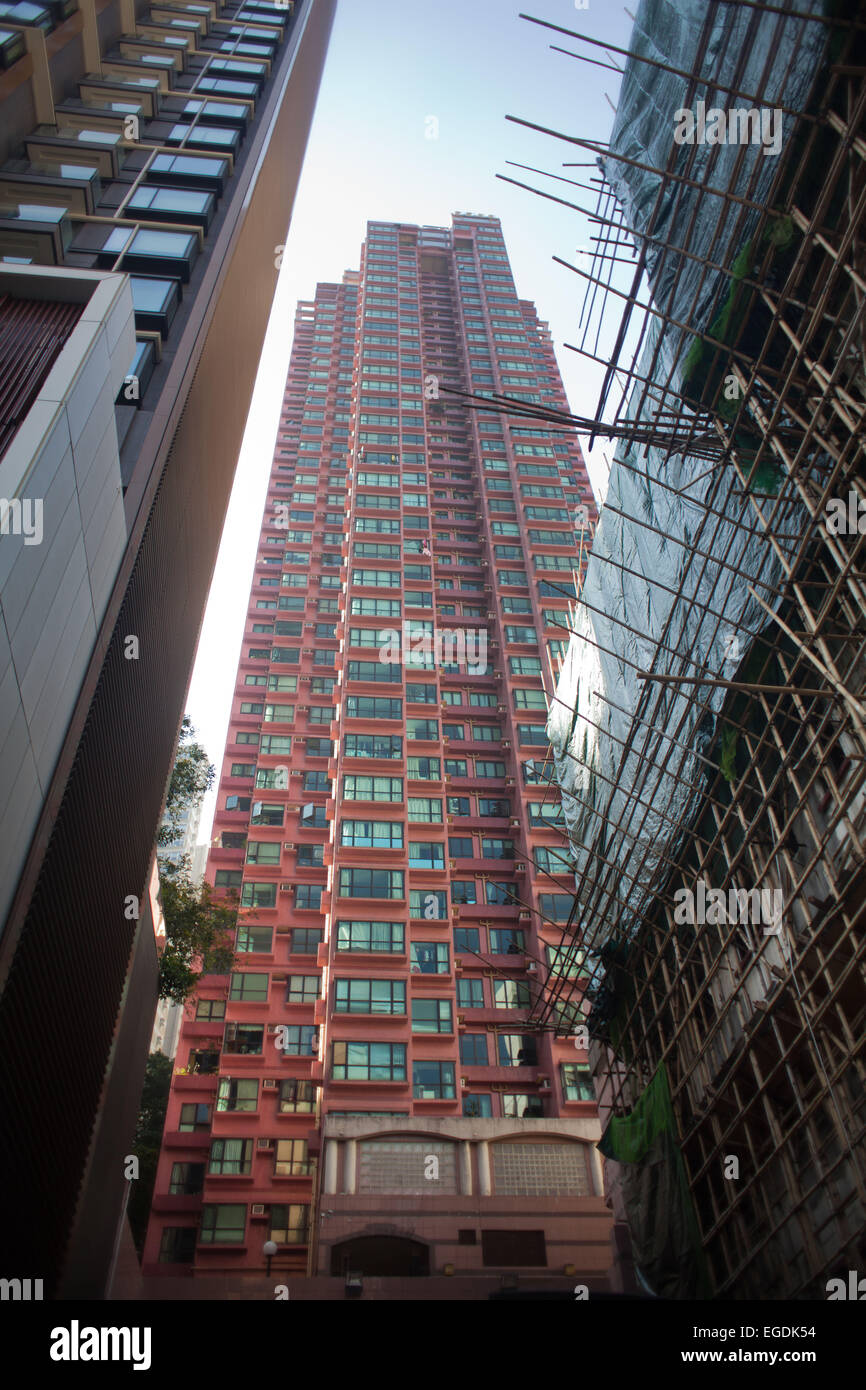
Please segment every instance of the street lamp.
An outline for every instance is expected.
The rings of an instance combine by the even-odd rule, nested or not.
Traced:
[[[276,1243],[271,1240],[266,1240],[263,1245],[263,1253],[266,1258],[266,1274],[270,1278],[271,1268],[271,1262],[274,1255],[278,1253],[278,1247]]]

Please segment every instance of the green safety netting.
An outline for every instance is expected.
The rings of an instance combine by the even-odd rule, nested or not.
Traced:
[[[657,1296],[674,1299],[707,1298],[712,1292],[680,1148],[666,1070],[662,1063],[628,1116],[611,1118],[598,1147],[605,1156],[621,1164],[621,1185],[629,1225],[634,1259],[642,1278]]]

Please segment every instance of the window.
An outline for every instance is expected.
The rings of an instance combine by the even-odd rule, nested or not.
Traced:
[[[518,688],[513,691],[513,701],[515,709],[525,709],[547,711],[547,703],[544,691],[522,688]]]
[[[500,1033],[496,1035],[497,1057],[497,1064],[501,1066],[537,1066],[537,1052],[536,1041],[534,1035]]]
[[[302,910],[320,911],[323,887],[319,885],[297,884],[294,889],[295,901],[295,909]]]
[[[505,777],[506,773],[506,767],[504,762],[497,760],[486,760],[476,759],[475,764],[475,775],[480,778],[493,778],[500,779]]]
[[[406,1045],[400,1043],[334,1042],[332,1057],[332,1080],[377,1081],[406,1081]]]
[[[402,719],[402,700],[398,698],[350,695],[346,699],[346,717],[385,719]]]
[[[513,842],[511,839],[496,837],[481,837],[481,857],[492,859],[513,859],[515,854]]]
[[[410,903],[409,912],[411,918],[423,918],[427,920],[445,920],[448,914],[447,893],[443,890],[418,890],[412,889],[410,893]]]
[[[437,699],[435,685],[415,683],[407,683],[406,688],[406,697],[407,703],[412,703],[435,704]]]
[[[456,1097],[454,1066],[453,1062],[439,1061],[415,1061],[413,1065],[413,1096],[417,1099],[442,1099]]]
[[[184,1103],[181,1107],[180,1117],[178,1127],[178,1132],[193,1132],[209,1130],[211,1126],[211,1108],[209,1104],[199,1103]]]
[[[348,846],[383,848],[403,848],[403,827],[401,822],[379,821],[352,821],[344,820],[341,824],[341,843]]]
[[[241,887],[242,881],[242,870],[229,870],[221,869],[216,871],[214,885],[216,889],[223,889],[235,891]]]
[[[278,1113],[315,1113],[315,1086],[310,1080],[292,1079],[280,1080],[278,1107]]]
[[[277,1139],[275,1149],[274,1175],[279,1176],[292,1176],[307,1175],[313,1170],[314,1164],[308,1159],[308,1142],[304,1139]]]
[[[394,664],[365,661],[352,660],[348,662],[347,679],[352,680],[367,681],[373,683],[400,683],[402,679],[401,666]]]
[[[472,1117],[485,1118],[492,1117],[492,1097],[488,1094],[474,1094],[463,1097],[462,1113],[466,1117]]]
[[[488,1056],[487,1035],[483,1033],[465,1033],[460,1036],[460,1064],[474,1066],[481,1065],[488,1066]]]
[[[485,884],[485,897],[487,904],[496,905],[512,906],[518,903],[519,899],[515,891],[515,886],[513,882],[488,880]]]
[[[261,1055],[264,1031],[263,1025],[238,1023],[232,1023],[226,1024],[224,1040],[224,1051],[246,1055]]]
[[[325,845],[298,845],[297,850],[297,864],[304,869],[321,869],[325,861]]]
[[[277,803],[255,802],[252,806],[252,812],[250,821],[251,825],[263,825],[281,827],[284,822],[284,805]]]
[[[287,982],[286,1003],[295,1004],[306,1004],[313,1003],[320,995],[320,975],[290,975]]]
[[[533,850],[534,863],[537,869],[551,875],[567,875],[571,870],[571,864],[567,850],[552,847],[540,846],[535,846]]]
[[[246,1204],[215,1204],[202,1207],[199,1235],[199,1242],[203,1244],[210,1243],[243,1243],[246,1223]]]
[[[242,887],[241,904],[244,907],[271,908],[276,906],[277,883],[270,883],[262,881],[245,882]]]
[[[413,941],[410,946],[411,956],[411,972],[416,973],[445,974],[449,973],[449,948],[446,943]]]
[[[452,903],[460,905],[474,905],[477,901],[475,880],[458,880],[452,879],[451,883]]]
[[[288,734],[262,734],[259,747],[261,752],[266,753],[292,753],[292,740]]]
[[[543,916],[557,922],[568,922],[574,900],[571,895],[548,893],[541,893],[539,897],[539,908]]]
[[[407,758],[407,776],[409,780],[439,780],[441,775],[439,758],[414,756]]]
[[[225,1000],[199,1000],[197,1005],[195,1017],[197,1021],[202,1021],[221,1020],[225,1018]]]
[[[172,1167],[169,1188],[169,1193],[173,1195],[196,1195],[202,1193],[204,1182],[205,1167],[204,1163],[174,1163]]]
[[[483,980],[474,978],[467,979],[457,980],[457,1000],[458,1008],[484,1008]]]
[[[279,1030],[277,1034],[277,1045],[284,1055],[315,1056],[318,1052],[318,1028],[314,1025],[279,1025]]]
[[[496,797],[478,797],[478,814],[483,817],[500,818],[509,818],[511,814],[511,804],[509,799]]]
[[[343,777],[343,800],[402,802],[403,797],[403,778],[378,777],[352,774]]]
[[[339,979],[335,981],[335,1012],[386,1015],[401,1015],[406,1013],[406,982],[397,980]]]
[[[437,823],[442,823],[442,799],[422,797],[408,797],[408,822]]]
[[[433,842],[421,842],[409,841],[409,866],[415,868],[445,869],[443,844]]]
[[[316,770],[304,772],[303,791],[315,791],[326,792],[330,795],[331,784],[326,771]]]
[[[513,1118],[539,1117],[543,1116],[543,1106],[541,1098],[536,1095],[513,1093],[501,1096],[503,1116]]]
[[[403,741],[401,736],[388,734],[379,735],[378,734],[345,734],[344,739],[344,753],[346,757],[359,757],[398,760],[402,758]]]
[[[221,1076],[218,1081],[217,1112],[255,1112],[258,1104],[258,1079],[239,1078]]]
[[[267,1002],[269,977],[267,973],[255,972],[247,973],[235,972],[231,974],[230,999],[235,1000],[262,1002]]]
[[[433,999],[412,999],[412,1033],[451,1033],[453,1029],[451,1004],[449,1000]]]
[[[248,1175],[252,1170],[253,1143],[252,1139],[224,1138],[225,1139],[212,1139],[208,1167],[208,1173],[229,1176],[239,1176]]]
[[[275,1244],[306,1244],[308,1236],[309,1206],[302,1204],[272,1204],[270,1208],[270,1226],[269,1237]]]
[[[404,898],[404,873],[398,870],[372,869],[339,869],[339,896],[344,897],[377,898],[387,898],[400,899]]]
[[[469,816],[471,813],[471,806],[469,797],[463,796],[449,796],[447,799],[447,811],[449,815],[460,816]]]
[[[525,952],[525,934],[522,929],[514,928],[493,928],[490,933],[490,949],[493,954],[516,954]]]
[[[400,923],[385,921],[351,919],[338,921],[336,927],[336,951],[357,952],[402,953],[404,949],[404,926]]]
[[[279,841],[249,841],[247,845],[246,862],[254,864],[273,865],[280,865],[281,845]]]
[[[291,933],[291,954],[307,954],[316,955],[323,936],[322,929],[302,928],[292,928]]]
[[[560,1074],[564,1100],[591,1101],[596,1100],[589,1065],[580,1063],[560,1063]]]
[[[495,1008],[512,1009],[525,1009],[531,1006],[531,997],[528,985],[520,981],[495,979],[493,983],[493,1003]]]
[[[445,759],[445,763],[444,768],[446,776],[467,777],[467,763],[466,759]]]
[[[407,738],[415,740],[434,741],[438,739],[438,720],[407,718],[406,724]]]

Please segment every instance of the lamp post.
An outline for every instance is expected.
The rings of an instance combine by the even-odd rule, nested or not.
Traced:
[[[263,1245],[263,1253],[266,1258],[266,1274],[270,1278],[271,1268],[271,1262],[273,1257],[278,1251],[278,1247],[276,1243],[271,1240],[266,1240]]]

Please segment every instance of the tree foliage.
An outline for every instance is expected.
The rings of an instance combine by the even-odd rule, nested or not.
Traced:
[[[216,769],[210,762],[203,746],[194,740],[195,730],[188,715],[183,717],[176,756],[170,779],[164,816],[157,835],[157,845],[169,845],[182,831],[182,813],[200,802],[213,783]]]
[[[133,1149],[139,1160],[139,1178],[132,1183],[128,1207],[128,1217],[133,1240],[140,1255],[143,1248],[153,1192],[173,1069],[173,1062],[160,1051],[148,1056]]]
[[[230,970],[234,959],[234,933],[237,925],[238,905],[236,898],[215,900],[211,886],[206,881],[197,887],[191,880],[188,860],[184,857],[177,863],[160,863],[161,898],[166,930],[166,942],[160,960],[159,997],[183,1003],[193,991],[201,973],[225,974]]]

